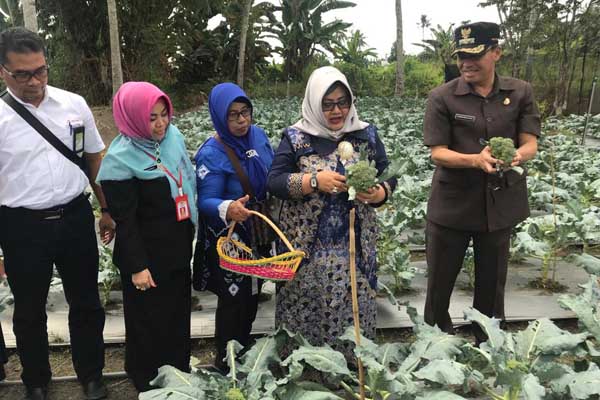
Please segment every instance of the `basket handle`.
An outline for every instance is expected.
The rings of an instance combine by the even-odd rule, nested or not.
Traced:
[[[295,251],[293,247],[281,230],[266,216],[256,211],[252,210],[246,210],[251,214],[255,215],[261,218],[274,230],[290,251]],[[237,222],[234,220],[229,229],[227,236],[227,240],[230,240]]]

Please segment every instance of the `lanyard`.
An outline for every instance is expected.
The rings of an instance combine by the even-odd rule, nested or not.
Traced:
[[[156,150],[157,156],[155,156],[145,150],[140,148],[143,152],[156,162],[157,167],[167,174],[176,184],[178,188],[179,195],[183,195],[182,182],[182,173],[179,169],[179,180],[173,175],[169,169],[162,164],[160,157],[160,145],[156,142]]]

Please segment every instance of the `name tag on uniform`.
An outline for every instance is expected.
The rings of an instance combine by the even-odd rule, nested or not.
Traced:
[[[70,120],[69,122],[70,134],[72,138],[73,142],[72,149],[79,157],[83,156],[85,145],[85,128],[83,124],[83,121],[79,120]]]
[[[455,120],[459,120],[463,121],[474,122],[476,119],[476,117],[472,115],[461,114],[457,113],[456,115],[455,113]]]

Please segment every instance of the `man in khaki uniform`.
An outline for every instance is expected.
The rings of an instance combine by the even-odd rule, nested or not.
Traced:
[[[499,161],[493,158],[485,141],[498,136],[511,138],[518,150],[511,165],[517,166],[534,157],[537,150],[537,138],[540,133],[540,118],[530,84],[521,80],[497,76],[494,65],[500,59],[499,26],[493,23],[479,22],[458,27],[454,33],[457,61],[461,76],[433,90],[429,95],[424,124],[424,142],[430,149],[432,159],[436,165],[427,211],[426,252],[428,267],[428,285],[425,309],[425,321],[449,333],[453,332],[452,321],[448,312],[450,298],[469,243],[473,239],[475,262],[474,308],[489,316],[504,318],[504,289],[506,280],[510,233],[515,225],[529,216],[526,181],[526,172],[521,175],[511,169],[499,175],[496,165]],[[477,341],[486,340],[483,332],[475,330]]]

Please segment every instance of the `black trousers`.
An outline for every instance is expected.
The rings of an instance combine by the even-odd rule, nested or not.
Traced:
[[[471,239],[473,239],[475,266],[475,283],[473,307],[488,316],[504,319],[504,292],[506,280],[511,227],[493,232],[473,232],[457,230],[442,226],[428,221],[426,228],[426,256],[428,268],[428,280],[426,301],[424,313],[425,322],[431,325],[436,325],[444,331],[450,333],[454,332],[451,318],[448,311],[450,299],[458,274],[461,270],[465,253]],[[485,334],[474,323],[474,332],[478,341],[486,340]]]
[[[149,382],[156,377],[158,368],[164,365],[170,365],[189,373],[190,367],[191,342],[190,336],[191,302],[191,271],[188,269],[174,270],[167,274],[160,275],[162,279],[154,278],[157,287],[142,291],[135,288],[132,283],[130,274],[121,274],[126,335],[125,369],[138,391],[145,391],[151,389]]]
[[[0,326],[0,381],[4,380],[6,377],[4,368],[4,364],[8,362],[8,356],[6,352],[6,350],[1,323]]]
[[[104,364],[104,353],[103,332],[105,316],[98,294],[98,251],[92,209],[86,198],[80,196],[77,200],[69,204],[58,218],[44,219],[41,213],[21,208],[0,207],[0,245],[3,249],[9,285],[14,297],[13,331],[16,337],[18,351],[23,370],[21,376],[25,385],[32,387],[46,386],[51,377],[48,352],[47,317],[45,308],[54,264],[62,280],[64,293],[69,306],[69,327],[74,368],[79,380],[83,383],[100,378]]]
[[[226,357],[226,348],[228,341],[235,340],[245,347],[251,344],[251,333],[252,325],[256,317],[258,306],[258,294],[254,295],[246,296],[239,295],[234,297],[228,296],[220,296],[218,299],[215,317],[215,338],[217,350],[215,365],[222,369],[227,369],[227,363],[222,360]],[[258,292],[260,294],[260,283]]]

